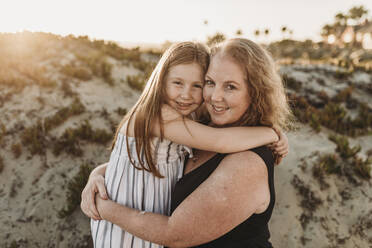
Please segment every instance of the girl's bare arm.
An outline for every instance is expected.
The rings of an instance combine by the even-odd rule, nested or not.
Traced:
[[[185,145],[194,148],[222,153],[229,153],[247,150],[253,148],[278,141],[278,136],[272,128],[266,127],[239,127],[217,128],[212,127],[198,123],[187,118],[183,118],[178,112],[167,105],[164,105],[162,109],[164,132],[164,137],[176,143]],[[160,136],[160,128],[158,122],[153,131],[155,136]]]

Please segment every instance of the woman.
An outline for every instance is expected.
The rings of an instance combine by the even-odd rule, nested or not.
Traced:
[[[100,217],[113,223],[140,238],[168,246],[177,247],[185,247],[203,244],[203,247],[270,247],[268,226],[275,200],[275,193],[273,181],[273,169],[274,159],[269,149],[265,147],[227,155],[206,151],[195,150],[193,159],[189,159],[186,164],[183,178],[177,182],[175,191],[172,197],[172,216],[165,216],[157,214],[141,212],[118,204],[110,200],[104,200],[100,196],[96,196],[96,204]],[[212,50],[211,62],[206,75],[206,83],[203,90],[205,105],[210,117],[209,125],[222,127],[229,126],[255,126],[260,125],[278,128],[285,127],[290,113],[280,78],[275,69],[274,63],[266,51],[256,44],[246,39],[233,39]],[[104,192],[102,184],[97,185],[100,192]],[[85,191],[83,195],[83,202],[86,195],[94,193]],[[283,150],[285,155],[286,146]],[[85,212],[82,202],[82,208]]]

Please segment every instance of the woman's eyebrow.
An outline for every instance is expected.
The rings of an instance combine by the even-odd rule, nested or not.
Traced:
[[[211,76],[207,75],[205,75],[205,77],[213,80],[213,78]]]

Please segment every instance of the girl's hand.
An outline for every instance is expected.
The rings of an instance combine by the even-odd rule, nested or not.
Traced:
[[[99,193],[99,196],[103,199],[108,199],[107,193],[104,182],[104,178],[101,174],[92,172],[85,187],[82,192],[81,199],[82,197],[81,204],[81,209],[85,215],[95,220],[100,220],[102,219],[98,211],[97,210],[95,199],[96,199],[96,193]]]
[[[276,155],[276,159],[275,163],[276,165],[280,164],[281,160],[288,154],[289,150],[289,145],[287,136],[282,132],[280,131],[275,130],[277,133],[279,137],[279,141],[273,143],[268,146],[274,151],[272,152]]]

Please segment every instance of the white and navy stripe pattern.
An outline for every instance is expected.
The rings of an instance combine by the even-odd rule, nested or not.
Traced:
[[[166,215],[170,215],[171,193],[176,183],[182,176],[184,159],[186,150],[192,156],[190,149],[182,145],[179,145],[164,139],[161,143],[159,138],[153,138],[153,144],[154,150],[153,157],[157,163],[157,167],[160,173],[165,178],[158,178],[146,171],[137,169],[131,164],[127,152],[126,137],[123,133],[119,133],[106,170],[105,179],[106,188],[110,199],[120,204],[144,211],[157,213]],[[123,230],[118,226],[104,220],[98,221],[91,220],[91,228],[94,247],[99,248],[119,247],[152,248],[159,248],[163,246],[142,240]],[[135,149],[135,139],[132,137],[128,137],[128,145],[131,152],[132,159],[137,163],[139,162]]]

